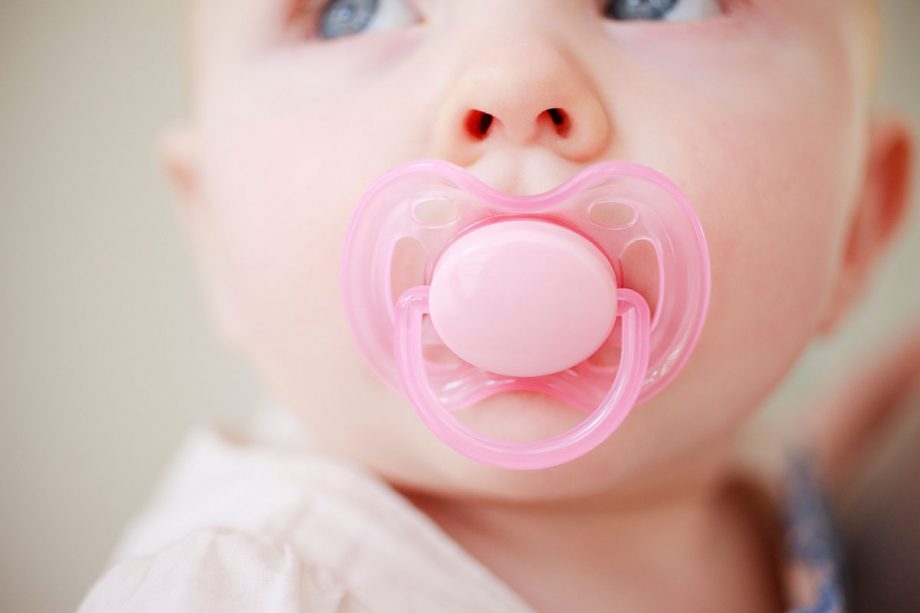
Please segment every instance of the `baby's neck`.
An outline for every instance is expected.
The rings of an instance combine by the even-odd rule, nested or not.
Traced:
[[[402,492],[466,550],[539,611],[744,611],[753,613],[782,609],[774,546],[779,536],[773,533],[766,537],[762,517],[758,520],[751,504],[750,491],[734,477],[727,467],[706,466],[683,488],[628,501],[584,501],[547,504],[518,504],[439,497]]]

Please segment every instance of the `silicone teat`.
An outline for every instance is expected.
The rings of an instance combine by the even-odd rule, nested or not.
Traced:
[[[649,168],[622,162],[596,164],[557,188],[536,196],[517,196],[495,191],[453,164],[437,160],[413,162],[385,174],[364,196],[349,227],[343,262],[343,288],[346,313],[359,346],[376,374],[395,391],[405,394],[424,423],[444,442],[467,457],[496,466],[515,469],[545,468],[576,459],[607,439],[637,404],[658,392],[676,376],[694,347],[705,317],[709,295],[709,261],[702,230],[689,202],[669,180]],[[583,423],[545,440],[518,442],[497,440],[472,431],[452,414],[491,395],[524,389],[550,395],[588,413]],[[651,244],[657,259],[658,289],[654,318],[643,296],[623,285],[622,263],[631,249],[642,244]],[[396,282],[412,271],[398,251],[408,245],[420,260],[417,276],[403,289]],[[435,203],[438,215],[427,214]]]
[[[614,269],[602,253],[581,235],[547,221],[523,219],[490,224],[466,234],[452,244],[440,258],[434,270],[429,297],[432,324],[443,342],[463,360],[491,372],[508,376],[535,377],[563,371],[580,363],[597,351],[611,333],[616,315],[616,286]]]

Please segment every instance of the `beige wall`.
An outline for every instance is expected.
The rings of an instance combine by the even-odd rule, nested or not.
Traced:
[[[258,392],[244,367],[222,353],[208,331],[172,214],[171,198],[156,168],[152,144],[161,127],[182,114],[182,0],[154,0],[53,2],[49,0],[2,0],[0,7],[0,488],[0,610],[24,613],[72,610],[98,572],[126,519],[139,508],[191,420],[217,415],[240,416],[253,405]],[[920,221],[917,215],[849,333],[812,351],[780,397],[785,398],[808,388],[816,373],[896,328],[920,309]],[[920,1],[888,0],[892,36],[891,71],[884,84],[883,101],[908,109],[919,127],[920,95],[916,70],[920,52]]]
[[[0,0],[0,343],[0,612],[72,611],[101,566],[126,518],[139,507],[191,419],[205,414],[239,413],[253,402],[254,392],[241,367],[218,352],[197,305],[191,270],[174,224],[171,196],[156,165],[152,142],[162,126],[182,114],[181,0],[75,0]]]

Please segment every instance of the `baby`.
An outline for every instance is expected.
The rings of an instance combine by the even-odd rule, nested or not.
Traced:
[[[912,139],[903,122],[874,113],[872,103],[878,56],[878,9],[868,0],[198,0],[194,6],[193,119],[167,138],[164,158],[185,202],[182,212],[223,337],[251,360],[272,396],[247,431],[196,430],[149,509],[134,523],[80,611],[294,612],[304,611],[724,611],[841,610],[835,570],[790,559],[783,551],[783,519],[797,486],[783,486],[783,476],[742,469],[738,434],[813,338],[833,330],[866,286],[906,209]],[[431,158],[451,162],[495,189],[518,195],[543,193],[604,160],[629,160],[661,171],[686,193],[705,232],[711,260],[712,289],[707,321],[692,356],[669,387],[636,408],[611,437],[572,462],[538,470],[508,470],[473,461],[443,444],[420,422],[405,396],[392,392],[369,369],[355,344],[342,305],[339,264],[354,207],[377,178],[402,163]],[[521,391],[496,394],[459,413],[469,428],[499,439],[546,438],[584,420],[584,413],[542,394]],[[633,274],[626,285],[649,296],[653,282]]]

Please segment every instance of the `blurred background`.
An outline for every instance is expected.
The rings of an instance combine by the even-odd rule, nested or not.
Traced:
[[[0,0],[0,492],[0,611],[17,613],[72,611],[102,569],[124,523],[139,510],[190,425],[198,420],[243,418],[258,402],[258,387],[242,363],[224,352],[211,333],[174,215],[174,201],[158,165],[154,145],[164,127],[184,116],[184,0],[84,0],[68,3],[45,0]],[[791,405],[920,316],[920,212],[915,211],[869,296],[841,334],[812,348],[771,402],[771,411]],[[885,0],[887,59],[880,106],[901,109],[920,130],[920,0]]]

